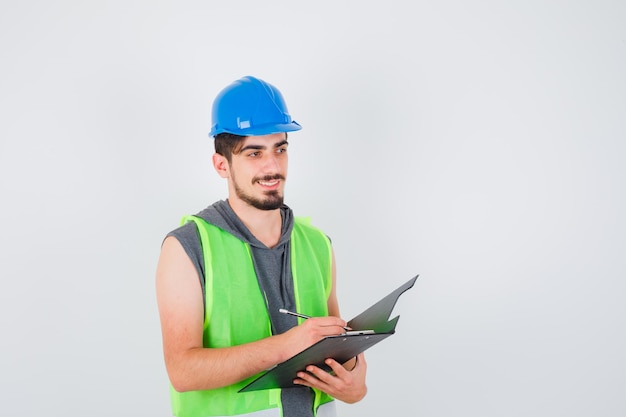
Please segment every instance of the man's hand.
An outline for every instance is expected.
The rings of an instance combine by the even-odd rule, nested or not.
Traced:
[[[346,322],[340,318],[331,316],[325,317],[314,317],[307,319],[301,324],[292,328],[286,332],[277,336],[284,340],[280,341],[284,349],[284,360],[286,360],[316,343],[325,337],[339,335],[345,332]]]
[[[332,374],[325,371],[316,366],[310,365],[306,368],[306,372],[299,372],[293,383],[318,389],[341,401],[348,403],[354,403],[359,401],[367,394],[367,388],[365,383],[367,366],[363,352],[356,357],[356,363],[353,369],[349,370],[345,369],[341,364],[332,359],[328,359],[324,362],[333,370]]]

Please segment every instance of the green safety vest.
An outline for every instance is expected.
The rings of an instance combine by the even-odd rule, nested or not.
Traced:
[[[196,216],[184,216],[182,224],[192,221],[197,225],[202,244],[205,268],[205,295],[206,300],[203,339],[204,347],[211,348],[228,347],[251,342],[271,336],[271,324],[264,295],[259,287],[249,245],[221,229]],[[313,316],[328,316],[327,302],[332,286],[332,253],[329,240],[320,230],[310,225],[308,219],[296,218],[291,235],[291,266],[297,311]],[[232,385],[210,390],[180,392],[170,389],[172,408],[175,417],[233,416],[258,412],[263,415],[271,415],[261,411],[275,409],[273,415],[281,416],[280,388],[241,393],[237,392],[259,375],[256,375]],[[316,389],[314,411],[321,405],[330,402],[334,398]]]

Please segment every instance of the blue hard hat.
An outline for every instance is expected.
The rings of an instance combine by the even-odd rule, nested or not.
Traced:
[[[244,136],[257,136],[281,132],[299,131],[302,127],[296,122],[292,120],[283,97],[279,90],[267,82],[251,76],[246,76],[234,82],[222,90],[214,100],[212,110],[212,125],[209,136],[214,136],[220,133],[229,133]]]

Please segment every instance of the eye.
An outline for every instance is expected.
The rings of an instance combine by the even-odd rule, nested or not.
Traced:
[[[277,148],[276,152],[279,153],[285,153],[287,152],[287,148],[285,147],[279,147],[281,148]]]
[[[250,157],[256,157],[260,156],[260,151],[255,151],[250,153],[247,155]]]

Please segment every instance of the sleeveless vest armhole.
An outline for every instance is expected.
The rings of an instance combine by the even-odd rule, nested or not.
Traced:
[[[212,311],[212,297],[209,296],[207,288],[212,288],[212,283],[213,277],[212,268],[206,266],[211,266],[212,259],[210,247],[210,241],[206,227],[205,227],[208,223],[200,217],[192,215],[188,215],[182,217],[181,225],[191,222],[195,223],[200,237],[201,245],[204,258],[205,273],[203,278],[204,280],[204,296],[205,302],[204,327],[205,331],[209,324],[209,316],[208,312]]]

